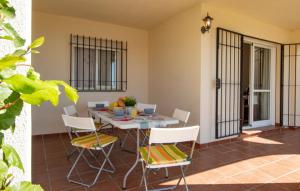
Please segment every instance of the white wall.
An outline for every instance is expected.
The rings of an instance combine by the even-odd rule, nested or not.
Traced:
[[[149,94],[150,102],[158,104],[158,109],[160,113],[170,116],[176,107],[191,112],[189,123],[192,124],[200,124],[200,64],[201,60],[200,53],[201,45],[200,41],[201,35],[200,29],[201,21],[201,6],[199,5],[195,7],[179,14],[158,26],[150,31],[149,44],[150,42],[149,56],[150,60],[149,67]]]
[[[81,113],[86,115],[86,105],[88,101],[96,101],[107,100],[112,101],[121,96],[132,95],[136,97],[138,101],[144,102],[148,102],[148,32],[143,30],[126,27],[105,23],[97,22],[75,18],[48,14],[39,12],[33,12],[33,26],[32,28],[33,38],[44,35],[46,40],[44,45],[40,49],[41,53],[32,57],[32,62],[37,71],[41,73],[42,79],[56,79],[68,82],[70,73],[70,49],[69,42],[71,33],[75,34],[119,40],[128,41],[128,91],[121,93],[106,93],[104,92],[90,93],[85,92],[79,93],[80,98],[76,107]],[[48,103],[38,107],[34,107],[32,112],[33,134],[43,134],[64,132],[65,130],[61,120],[62,107],[71,103],[63,96],[59,107],[53,107]]]
[[[5,143],[10,144],[16,149],[22,161],[24,168],[25,172],[24,174],[20,171],[15,168],[13,172],[16,176],[13,181],[16,182],[23,180],[31,181],[31,106],[25,103],[23,109],[20,115],[16,119],[16,125],[15,132],[12,134],[10,130],[5,131]],[[25,0],[10,0],[11,4],[16,10],[16,18],[10,21],[19,34],[26,40],[27,46],[31,41],[31,0],[23,1]],[[0,56],[10,53],[14,50],[12,43],[7,41],[1,41],[0,52]],[[17,72],[25,73],[28,68],[24,67],[19,67]],[[31,58],[28,54],[26,64],[30,64]]]

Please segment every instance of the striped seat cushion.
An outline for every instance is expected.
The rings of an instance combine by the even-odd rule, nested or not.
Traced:
[[[71,143],[73,146],[85,148],[89,149],[96,148],[99,146],[97,140],[96,135],[97,134],[93,133],[89,135],[82,136],[72,139]],[[101,146],[104,147],[118,140],[118,138],[113,136],[108,135],[100,133],[98,133],[98,136],[100,143]]]
[[[151,146],[150,149],[150,154],[148,162],[148,164],[157,165],[166,164],[170,164],[174,163],[183,162],[187,160],[188,156],[179,149],[176,145],[172,144],[168,145],[159,145]],[[147,161],[148,153],[148,147],[140,147],[140,152],[141,156],[144,161]]]

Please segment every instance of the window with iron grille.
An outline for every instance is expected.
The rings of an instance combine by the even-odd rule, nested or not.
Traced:
[[[93,37],[88,37],[76,35],[71,35],[70,44],[70,52],[71,56],[70,61],[70,84],[79,91],[84,91],[88,92],[93,91],[126,91],[127,87],[127,42],[97,38]]]

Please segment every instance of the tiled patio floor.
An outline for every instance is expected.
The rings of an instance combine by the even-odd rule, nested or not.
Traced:
[[[246,190],[261,191],[299,191],[300,179],[300,130],[293,130],[275,131],[256,137],[251,137],[247,138],[242,141],[213,146],[203,150],[196,150],[193,159],[193,163],[189,168],[187,175],[187,180],[192,191],[242,191]],[[76,191],[83,190],[93,190],[110,191],[121,190],[121,183],[126,172],[135,160],[135,155],[120,150],[119,144],[116,145],[112,153],[111,158],[117,169],[114,174],[103,173],[95,186],[90,189],[87,189],[67,181],[66,176],[67,172],[71,166],[71,162],[66,157],[66,151],[70,149],[69,139],[66,135],[61,134],[57,135],[33,136],[33,154],[32,158],[33,162],[33,182],[41,184],[45,190],[53,191],[68,190]],[[162,170],[155,175],[151,173],[149,179],[150,188],[155,188],[175,184],[178,179],[179,169],[169,169],[169,179],[164,179],[164,171]],[[141,168],[139,164],[138,168],[129,177],[127,190],[144,190],[138,187],[141,176]],[[77,179],[92,180],[95,173],[82,163],[78,169],[82,174],[75,175]],[[177,190],[184,190],[184,186],[180,186]],[[185,145],[180,147],[187,149]]]

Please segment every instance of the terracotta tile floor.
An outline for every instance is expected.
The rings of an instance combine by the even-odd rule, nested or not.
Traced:
[[[216,191],[276,191],[299,191],[300,179],[300,129],[298,130],[291,130],[275,131],[255,137],[248,137],[241,141],[213,146],[203,150],[196,150],[194,155],[193,162],[187,173],[187,180],[190,186],[191,190]],[[59,191],[100,190],[107,191],[122,190],[121,185],[124,175],[135,160],[135,155],[120,150],[119,144],[116,145],[110,157],[117,169],[114,174],[102,173],[96,185],[89,189],[70,183],[66,179],[66,175],[71,165],[71,161],[66,158],[66,153],[71,147],[67,136],[63,134],[55,135],[33,136],[33,154],[32,158],[33,166],[33,182],[42,185],[45,190],[54,191]],[[179,169],[174,168],[169,170],[169,179],[164,178],[164,171],[162,170],[154,174],[150,172],[149,179],[150,188],[154,188],[176,184],[179,176]],[[138,167],[131,175],[128,180],[128,190],[144,190],[138,186],[141,178],[141,168],[139,164]],[[74,177],[83,180],[92,180],[96,171],[90,170],[82,161]],[[185,190],[182,185],[176,190]],[[181,145],[182,149],[187,150],[187,146]],[[129,146],[133,148],[133,142]],[[80,170],[81,174],[77,174]]]

